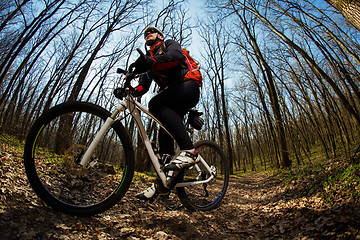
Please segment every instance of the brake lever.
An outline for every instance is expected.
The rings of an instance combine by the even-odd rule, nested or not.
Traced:
[[[128,88],[131,91],[129,92],[133,92],[135,90],[131,85],[130,83],[132,79],[134,79],[136,76],[137,75],[133,72],[127,72],[125,75],[125,80],[126,78],[125,82],[124,87]]]
[[[128,71],[120,68],[117,68],[117,73],[119,74],[123,74],[125,75],[126,83],[125,81],[125,85],[127,88],[130,84],[130,81],[136,77],[136,74],[133,72]]]

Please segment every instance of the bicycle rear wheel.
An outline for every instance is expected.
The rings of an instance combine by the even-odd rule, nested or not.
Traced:
[[[134,170],[134,153],[130,137],[121,123],[117,120],[107,132],[90,159],[94,166],[87,168],[82,167],[79,163],[82,156],[110,113],[102,107],[90,103],[80,102],[72,103],[66,103],[53,107],[36,120],[27,137],[24,152],[24,162],[27,176],[32,187],[40,198],[49,206],[56,210],[75,215],[88,216],[103,212],[114,205],[124,196],[130,185]]]
[[[195,148],[201,156],[211,168],[216,170],[216,174],[210,182],[201,184],[192,185],[184,187],[178,187],[176,188],[179,199],[186,208],[192,211],[208,211],[217,208],[221,203],[227,190],[229,181],[229,167],[224,153],[218,145],[210,141],[204,140],[199,140],[194,143]],[[184,171],[183,182],[191,182],[204,180],[210,177],[210,173],[201,162],[192,167]]]

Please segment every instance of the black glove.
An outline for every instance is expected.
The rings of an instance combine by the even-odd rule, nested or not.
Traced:
[[[204,121],[200,116],[196,116],[190,119],[189,120],[190,125],[195,129],[197,130],[201,130],[202,126],[203,128]]]
[[[143,95],[148,91],[150,87],[152,82],[152,78],[149,76],[152,74],[148,73],[146,73],[139,76],[139,85],[135,87],[136,88],[132,91],[132,95],[135,97],[139,97]]]
[[[115,97],[119,99],[123,99],[126,95],[127,94],[124,88],[116,88],[115,90],[114,88],[114,93]]]
[[[144,58],[140,57],[133,63],[129,66],[130,71],[139,74],[144,73],[150,70],[155,63],[155,61],[153,58],[147,57]]]
[[[196,110],[194,110],[190,109],[189,112],[188,120],[190,124],[193,128],[197,130],[201,130],[202,127],[204,123],[204,120],[200,117],[203,113]]]
[[[135,87],[134,91],[131,92],[132,96],[135,97],[139,97],[143,95],[147,92],[142,85],[138,85],[140,86]]]

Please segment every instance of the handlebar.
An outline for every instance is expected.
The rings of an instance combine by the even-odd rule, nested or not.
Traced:
[[[130,81],[136,77],[136,74],[120,68],[117,68],[117,73],[120,74],[124,74],[125,76],[125,82],[123,87],[118,88],[114,89],[114,93],[115,97],[119,99],[123,99],[128,93],[128,92],[132,93],[135,89],[131,86]],[[129,90],[126,90],[127,89]]]
[[[120,68],[117,68],[117,73],[120,74],[124,74],[125,75],[128,71],[125,70]]]
[[[140,55],[140,58],[144,59],[147,57],[145,55],[140,48],[135,49],[137,50]]]
[[[126,70],[119,68],[117,68],[117,73],[120,74],[124,74],[125,76],[124,90],[127,88],[130,90],[130,93],[134,91],[135,89],[130,85],[131,80],[137,77],[137,74],[133,72]],[[121,90],[118,90],[122,88],[118,88],[114,90],[114,93],[117,98],[122,98],[124,93],[126,92]],[[140,48],[138,48],[136,49],[139,54],[141,59],[145,59],[146,57],[145,55]]]

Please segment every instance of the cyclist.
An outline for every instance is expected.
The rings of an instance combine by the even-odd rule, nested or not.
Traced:
[[[159,92],[149,101],[148,106],[150,111],[164,126],[174,138],[179,146],[181,152],[177,158],[173,159],[162,168],[164,172],[172,170],[176,173],[195,164],[200,160],[197,152],[185,128],[183,121],[184,116],[189,109],[194,107],[198,103],[200,94],[200,87],[198,82],[183,77],[189,71],[180,44],[173,40],[168,40],[164,41],[164,35],[157,27],[149,26],[144,29],[144,36],[146,44],[150,48],[146,53],[146,58],[139,57],[134,63],[130,65],[130,69],[136,73],[140,74],[139,84],[133,93],[134,96],[141,96],[147,92],[153,80],[159,85]],[[174,142],[171,136],[161,128],[159,131],[159,150],[163,160],[174,154]],[[160,189],[164,194],[164,189],[161,185],[158,180],[157,183],[135,196],[143,200],[149,200],[155,198]],[[165,190],[166,194],[170,190]]]

